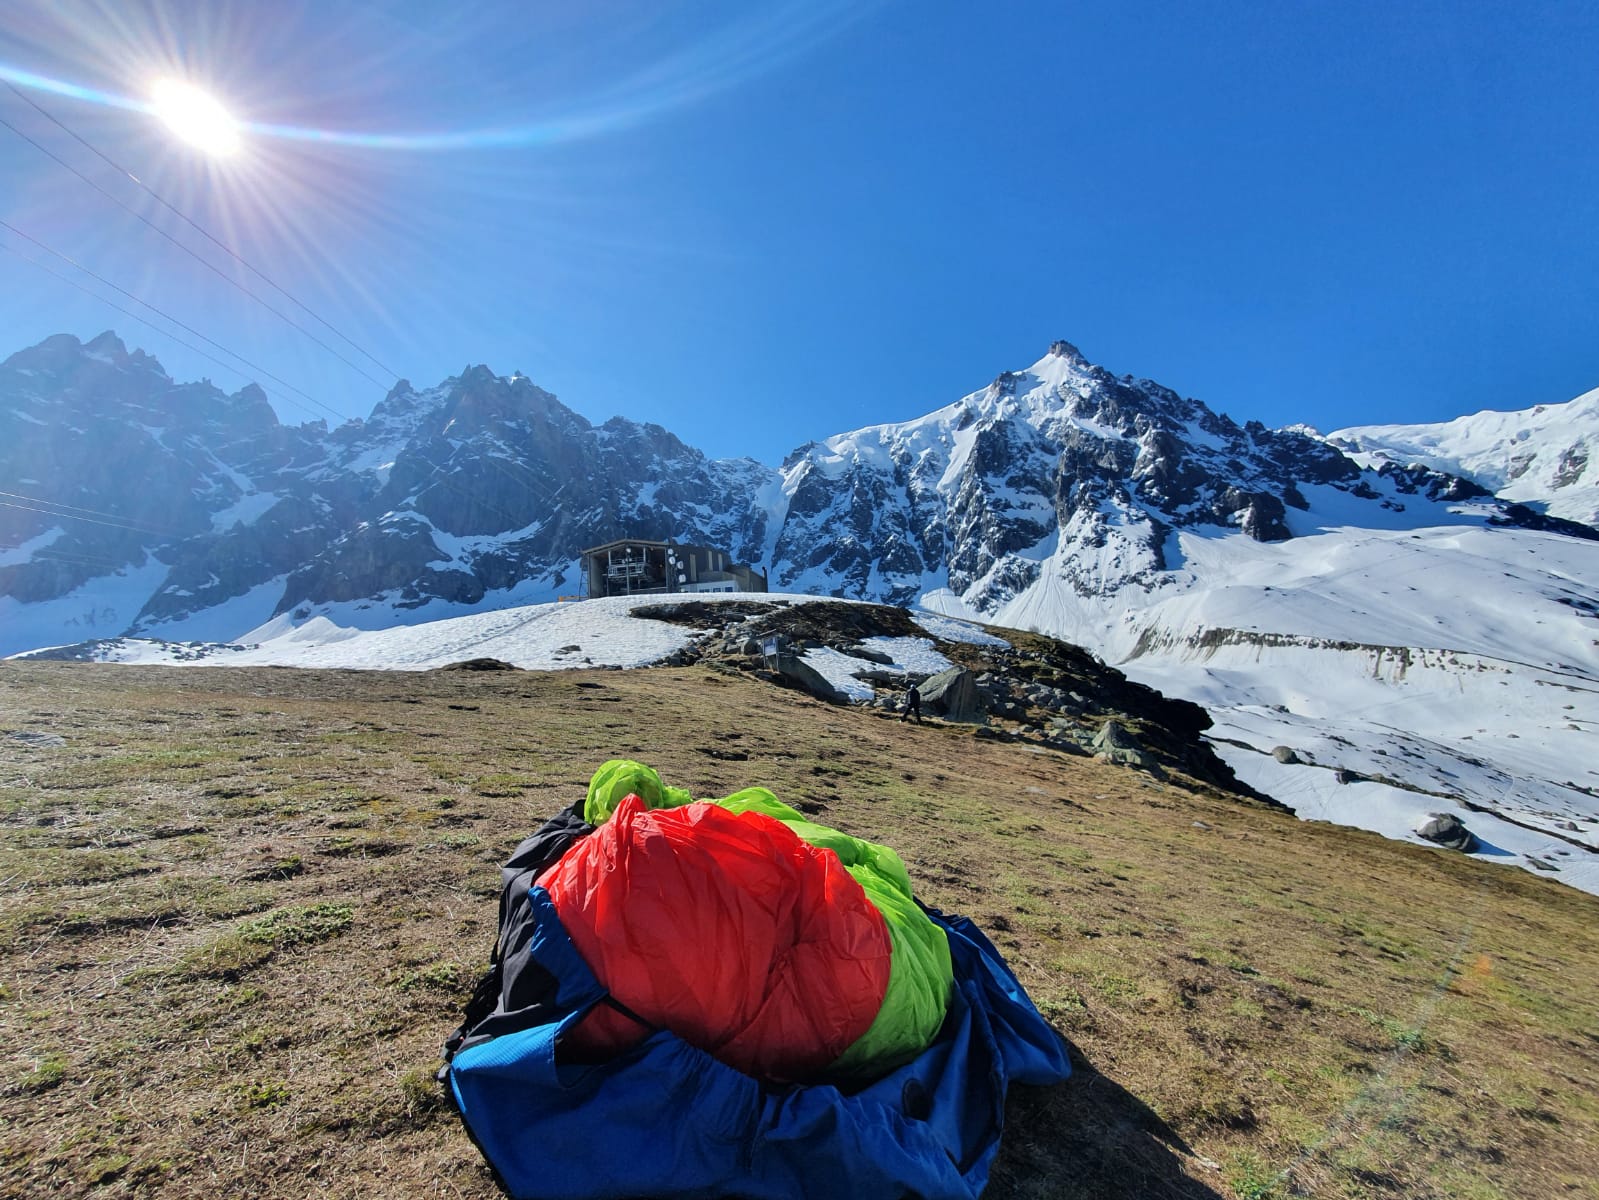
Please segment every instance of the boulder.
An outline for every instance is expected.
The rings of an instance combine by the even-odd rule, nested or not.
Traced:
[[[521,669],[513,664],[493,657],[479,657],[444,665],[437,669],[448,671],[512,671]]]
[[[1286,745],[1277,745],[1271,752],[1274,759],[1279,763],[1287,765],[1299,764],[1301,760],[1294,749]]]
[[[1146,753],[1133,735],[1116,719],[1106,721],[1090,742],[1090,746],[1097,760],[1133,767],[1153,772],[1159,772],[1158,762]]]
[[[985,709],[974,673],[962,667],[953,667],[928,678],[920,687],[923,709],[957,722],[980,722],[984,719]]]
[[[1010,696],[1012,689],[1011,681],[1006,675],[989,672],[984,672],[976,676],[976,685],[980,693],[988,700]]]
[[[1454,813],[1431,813],[1428,820],[1415,829],[1417,835],[1442,847],[1469,853],[1477,846],[1477,838]]]
[[[1119,720],[1111,719],[1105,722],[1094,736],[1091,743],[1096,750],[1140,750],[1141,746],[1137,740]]]
[[[780,654],[776,661],[776,671],[790,683],[815,696],[832,703],[847,703],[850,697],[836,688],[824,677],[800,657],[792,654]]]

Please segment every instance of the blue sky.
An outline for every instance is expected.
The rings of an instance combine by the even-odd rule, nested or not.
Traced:
[[[263,378],[284,420],[367,413],[396,373],[425,387],[473,362],[525,373],[595,422],[616,414],[658,422],[714,456],[748,454],[772,463],[809,438],[922,414],[1037,358],[1059,336],[1111,370],[1153,378],[1234,416],[1279,425],[1420,421],[1565,400],[1599,384],[1599,105],[1593,102],[1599,4],[1463,3],[1104,4],[806,3],[256,4],[12,0],[0,39],[0,74],[27,72],[100,94],[88,99],[25,86],[24,93],[222,239],[360,347],[357,351],[220,253],[9,90],[0,87],[0,115],[216,264],[210,272],[7,129],[0,127],[0,217],[300,389],[314,405]],[[175,376],[237,386],[256,372],[222,368],[7,253],[0,255],[0,354],[63,330],[87,337],[109,326],[157,355]],[[329,134],[321,140],[247,132],[245,152],[220,166],[173,140],[149,114],[118,105],[173,71],[212,87],[242,119]],[[358,373],[221,278],[252,288],[363,369]],[[7,230],[0,241],[106,295],[106,288]]]

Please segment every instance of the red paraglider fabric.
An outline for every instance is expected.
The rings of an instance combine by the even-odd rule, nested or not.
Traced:
[[[869,1028],[884,998],[890,975],[891,945],[883,917],[832,851],[811,846],[774,818],[755,812],[736,814],[709,802],[652,811],[630,794],[599,830],[579,842],[537,881],[549,894],[569,936],[595,975],[626,1008],[753,1077],[780,1083],[812,1080]],[[569,1033],[574,1049],[591,1055],[619,1051],[641,1039],[646,1030],[602,1003]]]

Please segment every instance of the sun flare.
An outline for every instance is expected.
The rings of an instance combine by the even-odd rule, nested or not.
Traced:
[[[208,155],[219,157],[228,157],[240,150],[241,142],[237,124],[215,98],[187,83],[166,79],[157,82],[152,89],[153,110],[175,134]]]

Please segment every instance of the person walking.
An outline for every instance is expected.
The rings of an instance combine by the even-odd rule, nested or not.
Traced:
[[[914,716],[918,724],[922,723],[920,707],[921,697],[918,689],[914,684],[909,687],[905,696],[902,718],[902,723]]]

